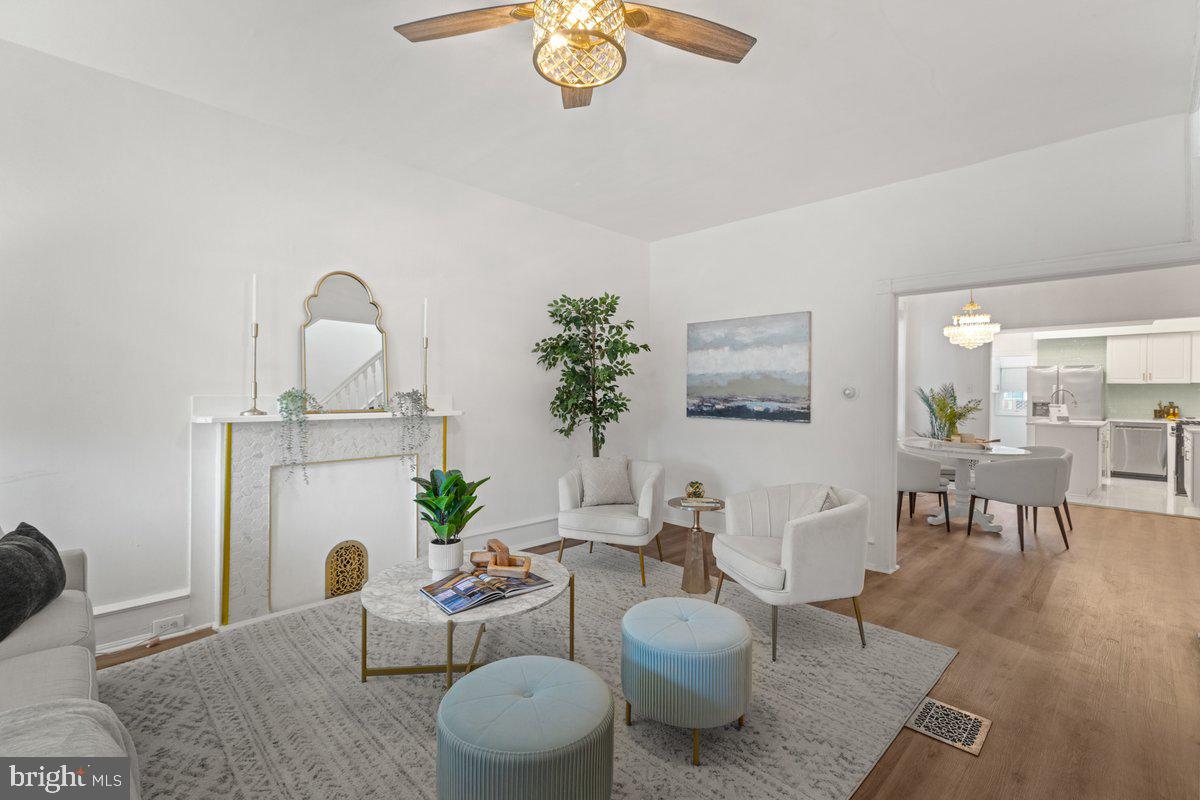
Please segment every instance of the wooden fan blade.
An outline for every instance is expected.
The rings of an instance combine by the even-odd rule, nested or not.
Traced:
[[[473,33],[500,27],[517,22],[525,21],[533,17],[532,3],[517,4],[496,6],[449,14],[395,26],[394,30],[412,42],[420,42]]]
[[[733,63],[740,63],[756,42],[756,38],[723,25],[683,13],[647,5],[626,3],[626,23],[629,30],[671,46],[700,55]]]
[[[568,109],[579,108],[589,106],[591,101],[593,92],[593,88],[560,87],[561,89],[563,108]]]

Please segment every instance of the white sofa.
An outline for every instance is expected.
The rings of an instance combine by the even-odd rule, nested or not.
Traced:
[[[808,483],[800,483],[753,490],[728,497],[725,513],[726,532],[715,536],[712,549],[720,574],[714,602],[718,602],[726,573],[735,579],[742,587],[772,607],[772,661],[776,660],[778,607],[848,598],[852,599],[863,648],[866,644],[858,598],[864,586],[869,514],[869,501],[865,495],[848,489]],[[820,511],[827,492],[832,492],[836,507]]]
[[[661,464],[645,461],[629,460],[628,467],[631,494],[638,501],[634,504],[583,506],[583,476],[577,467],[558,480],[559,508],[558,521],[560,544],[558,556],[560,561],[567,538],[582,540],[593,544],[597,542],[637,547],[641,566],[642,586],[646,585],[643,548],[658,536],[663,527],[663,496],[665,484],[665,471]],[[658,547],[660,561],[662,557],[661,542]]]
[[[133,798],[138,798],[137,759],[129,735],[111,709],[99,702],[95,660],[95,637],[91,604],[87,594],[87,562],[85,552],[77,549],[60,552],[66,572],[66,587],[63,593],[0,642],[0,756],[129,756]]]

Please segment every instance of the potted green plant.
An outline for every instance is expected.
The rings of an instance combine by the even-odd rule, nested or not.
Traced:
[[[421,509],[420,518],[429,524],[434,534],[429,547],[428,561],[434,580],[445,578],[458,571],[463,563],[463,545],[459,535],[469,522],[484,506],[474,507],[477,489],[491,477],[471,482],[466,481],[459,470],[442,471],[434,469],[428,480],[418,477],[411,479],[423,489],[413,498]]]
[[[915,390],[929,414],[930,428],[927,438],[947,441],[960,434],[958,426],[979,411],[983,401],[975,399],[962,404],[958,402],[954,383],[946,383],[939,387],[929,389],[919,388]]]

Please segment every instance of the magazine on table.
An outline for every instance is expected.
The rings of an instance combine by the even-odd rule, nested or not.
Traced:
[[[710,498],[684,498],[680,503],[682,507],[690,509],[697,508],[703,509],[708,508],[716,508],[722,505],[720,499]]]
[[[524,594],[552,586],[551,582],[532,573],[525,577],[508,577],[490,576],[485,573],[476,575],[460,573],[422,587],[420,591],[446,613],[452,615],[494,601]]]

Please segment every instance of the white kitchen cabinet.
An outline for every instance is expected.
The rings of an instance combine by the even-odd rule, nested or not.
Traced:
[[[1193,373],[1193,341],[1199,334],[1187,332],[1142,335],[1112,336],[1107,338],[1106,382],[1116,384],[1175,384],[1191,382]]]
[[[1191,361],[1192,333],[1172,333],[1154,334],[1147,336],[1147,362],[1148,382],[1158,384],[1172,384],[1187,383],[1191,381]]]
[[[1195,332],[1191,334],[1192,338],[1191,349],[1191,382],[1200,382],[1200,332]]]
[[[1106,379],[1108,383],[1119,384],[1138,384],[1147,382],[1147,335],[1131,335],[1129,336],[1111,336],[1107,338]]]

